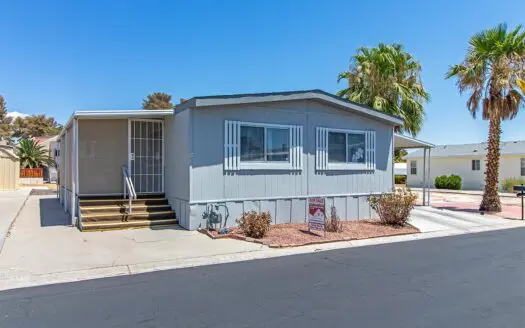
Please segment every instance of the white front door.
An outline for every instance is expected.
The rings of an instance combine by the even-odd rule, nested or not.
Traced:
[[[129,120],[129,142],[128,147],[129,151],[128,162],[130,169],[130,174],[137,194],[154,193],[164,193],[164,120]]]

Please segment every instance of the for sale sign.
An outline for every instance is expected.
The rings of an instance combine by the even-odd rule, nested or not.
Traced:
[[[308,224],[309,230],[316,230],[324,232],[325,228],[325,199],[320,197],[313,198],[308,198]]]

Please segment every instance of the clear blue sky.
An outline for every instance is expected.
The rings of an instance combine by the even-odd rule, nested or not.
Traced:
[[[465,99],[459,96],[453,81],[443,79],[448,65],[462,61],[468,38],[478,31],[506,21],[511,28],[525,21],[525,0],[510,0],[503,3],[494,0],[456,1],[325,1],[275,0],[211,1],[143,1],[121,0],[30,1],[2,0],[0,4],[0,92],[7,100],[9,110],[27,113],[45,113],[64,123],[74,109],[118,109],[139,108],[142,100],[149,92],[160,91],[172,94],[175,100],[200,95],[296,90],[318,88],[334,93],[343,86],[336,83],[337,74],[347,68],[349,59],[358,47],[395,42],[401,43],[422,63],[424,83],[433,100],[426,107],[427,119],[419,138],[439,144],[483,141],[486,137],[487,123],[470,117],[465,107]],[[503,124],[503,140],[525,139],[525,110],[516,120]]]

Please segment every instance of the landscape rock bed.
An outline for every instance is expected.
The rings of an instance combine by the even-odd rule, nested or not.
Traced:
[[[411,225],[407,225],[400,227],[394,227],[381,224],[376,221],[360,220],[358,221],[343,221],[343,232],[327,232],[323,235],[322,231],[309,232],[307,224],[282,224],[272,225],[267,235],[260,239],[256,239],[245,236],[239,228],[231,228],[227,234],[220,234],[214,230],[199,230],[213,239],[230,238],[263,244],[269,247],[274,248],[292,247],[341,241],[346,241],[407,234],[417,233],[420,231]]]

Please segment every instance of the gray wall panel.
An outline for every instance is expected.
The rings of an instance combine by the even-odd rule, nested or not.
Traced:
[[[191,227],[202,226],[202,216],[206,208],[198,202],[232,200],[226,203],[232,218],[227,225],[232,224],[243,212],[253,209],[257,211],[267,209],[271,211],[275,223],[304,222],[306,215],[306,198],[290,199],[307,195],[341,195],[390,191],[392,187],[392,126],[369,118],[337,109],[316,101],[293,101],[248,105],[201,108],[192,110],[192,115],[190,135],[192,153],[190,171],[191,186],[189,197],[191,205],[191,220],[198,220],[190,223]],[[266,170],[253,170],[225,172],[223,168],[224,154],[224,120],[234,120],[259,123],[303,125],[303,170],[299,172]],[[364,130],[371,129],[376,131],[376,171],[328,171],[316,172],[315,167],[315,156],[316,148],[315,131],[318,126],[331,128]],[[370,209],[365,197],[356,198],[343,196],[337,197],[331,196],[327,201],[327,210],[329,214],[331,204],[335,204],[339,215],[342,219],[351,220],[370,217]],[[242,203],[233,203],[234,199],[239,199]]]
[[[184,200],[189,200],[190,179],[190,159],[191,155],[189,145],[190,121],[190,109],[173,116],[165,118],[165,147],[166,151],[165,162],[165,193],[168,198],[176,198]]]

